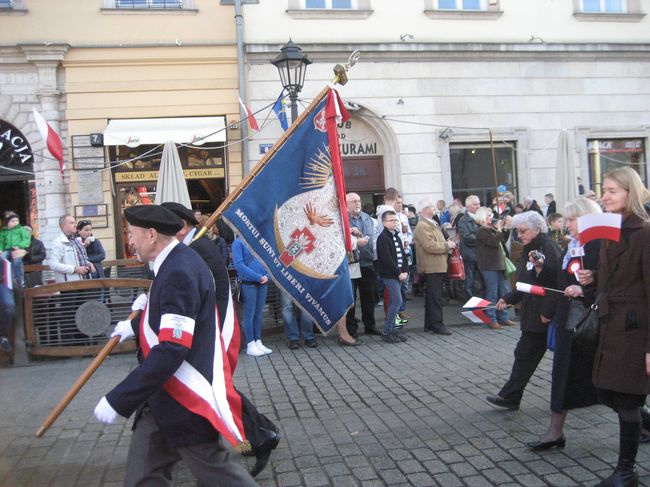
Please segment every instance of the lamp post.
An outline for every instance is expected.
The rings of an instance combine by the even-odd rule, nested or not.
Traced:
[[[292,123],[296,120],[298,113],[297,103],[298,95],[303,87],[307,66],[312,63],[302,52],[301,48],[290,39],[281,49],[281,53],[276,56],[271,62],[278,70],[282,84],[289,94],[291,105],[291,115]]]

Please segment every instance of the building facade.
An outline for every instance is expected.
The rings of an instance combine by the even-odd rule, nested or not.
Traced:
[[[269,105],[281,89],[277,71],[269,62],[290,37],[314,63],[308,67],[301,103],[302,107],[331,79],[333,64],[343,62],[354,49],[361,51],[361,60],[349,73],[349,83],[339,89],[352,111],[352,120],[342,131],[341,138],[348,189],[362,193],[364,202],[377,201],[382,188],[393,185],[402,191],[406,202],[416,203],[423,196],[450,201],[473,193],[490,203],[498,185],[505,184],[520,200],[530,194],[543,205],[543,195],[556,192],[556,186],[567,172],[556,163],[561,132],[567,135],[576,184],[599,192],[602,173],[619,165],[629,165],[639,171],[647,185],[648,138],[650,134],[650,25],[648,0],[577,0],[522,2],[515,0],[420,0],[402,3],[386,0],[292,0],[246,5],[244,11],[249,90],[253,110]],[[248,142],[252,163],[282,131],[276,122]]]
[[[58,218],[65,213],[94,222],[94,234],[103,241],[109,259],[127,255],[121,213],[125,206],[153,199],[163,145],[168,139],[176,143],[194,207],[210,213],[242,176],[240,131],[232,122],[239,120],[237,53],[233,5],[207,0],[110,0],[74,1],[22,0],[0,2],[0,15],[3,27],[0,36],[0,119],[4,148],[12,147],[0,165],[0,208],[17,210],[22,219],[38,227],[42,239],[48,244],[58,233]],[[61,174],[57,163],[45,149],[31,114],[35,107],[62,136],[65,147],[66,170]]]

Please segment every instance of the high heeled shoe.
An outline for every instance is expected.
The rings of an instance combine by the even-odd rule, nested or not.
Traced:
[[[561,435],[558,439],[546,442],[540,441],[530,442],[526,445],[532,450],[537,451],[541,451],[548,450],[555,447],[564,448],[566,444],[566,439],[564,435]]]

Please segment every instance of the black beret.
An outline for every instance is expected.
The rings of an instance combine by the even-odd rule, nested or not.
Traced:
[[[180,218],[173,212],[159,205],[142,205],[130,207],[124,210],[124,215],[129,224],[143,228],[152,228],[156,230],[161,234],[170,236],[174,236],[177,232],[183,228],[183,224]]]
[[[198,225],[198,221],[195,217],[193,211],[187,208],[183,205],[179,203],[173,202],[163,202],[161,206],[175,213],[178,217],[192,225]]]

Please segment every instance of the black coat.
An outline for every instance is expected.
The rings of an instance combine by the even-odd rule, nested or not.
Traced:
[[[555,319],[557,325],[556,348],[553,358],[551,397],[551,410],[560,413],[565,410],[589,406],[598,403],[596,390],[592,382],[592,374],[594,358],[594,351],[587,351],[573,345],[573,332],[565,330],[570,300],[563,295],[558,295]],[[582,259],[585,269],[593,270],[598,268],[600,241],[595,239],[584,246],[585,254]],[[572,273],[558,265],[558,289],[564,290],[567,286],[579,284]],[[587,297],[583,301],[583,305],[590,306],[593,300]]]
[[[399,273],[408,272],[408,259],[403,250],[401,239],[398,235],[397,240],[399,246],[402,250],[402,264],[401,269],[398,265],[397,252],[391,232],[385,228],[379,235],[377,241],[377,254],[378,258],[374,262],[375,270],[381,277],[391,279],[399,279]]]
[[[27,250],[27,254],[24,258],[24,263],[28,264],[39,265],[46,259],[46,249],[42,241],[32,236],[31,242]]]
[[[540,233],[537,237],[524,247],[521,259],[517,265],[517,281],[539,286],[557,289],[557,269],[560,253],[558,246],[544,234]],[[547,333],[547,325],[542,323],[540,315],[550,319],[554,317],[558,293],[548,291],[544,297],[520,292],[515,290],[503,298],[509,304],[516,304],[521,302],[521,330],[536,333]],[[535,269],[527,270],[528,254],[534,250],[541,252],[546,258],[541,273],[537,276]]]
[[[222,256],[215,244],[206,236],[204,236],[191,243],[189,247],[198,253],[208,266],[212,274],[215,284],[215,293],[217,309],[221,319],[224,316],[228,301],[229,283],[228,272]]]

